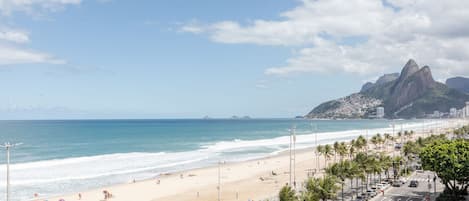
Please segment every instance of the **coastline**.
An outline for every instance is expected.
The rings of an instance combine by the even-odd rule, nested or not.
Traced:
[[[160,184],[157,184],[157,179],[154,178],[135,182],[108,186],[81,192],[83,201],[90,201],[103,200],[104,197],[102,191],[106,190],[113,194],[112,200],[119,201],[131,201],[184,200],[217,200],[218,194],[217,188],[218,184],[218,166],[211,166],[183,171],[160,176]],[[276,155],[246,161],[225,163],[221,167],[221,200],[257,200],[269,198],[276,196],[279,189],[289,181],[289,151],[284,151]],[[313,147],[300,149],[296,151],[296,176],[297,184],[301,184],[307,177],[307,171],[316,168],[317,163]],[[75,193],[46,199],[52,201],[62,199],[67,201],[72,200],[78,200],[78,192]],[[324,167],[324,157],[319,157],[320,168]],[[425,135],[417,130],[415,137]],[[445,128],[458,126],[450,124]],[[372,133],[367,137],[370,137],[376,133]],[[272,175],[273,170],[277,175]],[[31,199],[34,200],[44,200],[42,199]],[[181,173],[184,177],[180,178]]]

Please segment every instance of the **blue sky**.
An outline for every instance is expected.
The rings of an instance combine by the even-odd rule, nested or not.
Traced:
[[[454,25],[444,26],[444,22],[435,22],[432,9],[414,5],[413,10],[402,11],[377,1],[370,5],[354,6],[361,14],[337,6],[333,10],[344,14],[343,20],[334,13],[328,16],[321,12],[332,8],[322,1],[273,1],[269,0],[229,1],[210,0],[198,1],[130,1],[108,0],[104,1],[68,0],[60,1],[46,0],[28,4],[15,0],[7,0],[0,4],[0,52],[5,56],[0,56],[0,119],[118,118],[199,118],[207,115],[213,117],[228,117],[232,115],[249,115],[253,117],[289,117],[305,114],[316,105],[326,100],[340,97],[359,90],[364,81],[372,79],[383,73],[399,71],[409,57],[430,65],[440,79],[454,75],[467,75],[466,65],[469,57],[465,52],[454,55],[453,50],[458,49],[460,41],[446,39],[458,22],[464,23],[464,16],[448,16],[448,21],[452,20]],[[410,29],[408,33],[394,34],[404,23],[396,23],[396,27],[382,26],[397,21],[400,17],[430,30],[435,34]],[[455,44],[442,53],[417,51],[418,47],[425,46],[438,47],[439,43],[427,42],[436,38],[447,44]],[[467,30],[457,30],[460,40],[465,41]],[[387,38],[378,37],[385,29]],[[396,2],[392,2],[395,7],[404,6]],[[368,23],[370,15],[377,19]],[[345,19],[354,19],[355,24]],[[395,48],[395,43],[399,44],[400,49]],[[421,39],[417,34],[428,37]],[[393,42],[383,42],[392,38]]]

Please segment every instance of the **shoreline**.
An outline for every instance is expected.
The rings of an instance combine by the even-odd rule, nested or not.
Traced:
[[[161,183],[157,185],[157,179],[151,178],[137,181],[134,183],[125,183],[96,188],[81,192],[83,201],[92,201],[103,200],[104,197],[102,191],[106,190],[112,193],[114,197],[108,200],[123,201],[132,201],[183,200],[217,200],[218,194],[217,188],[218,184],[218,165],[211,165],[209,166],[163,174],[159,178]],[[277,194],[279,189],[289,180],[288,167],[289,169],[289,150],[277,154],[249,160],[237,162],[227,162],[221,166],[221,194],[222,200],[258,200],[273,197]],[[296,150],[296,172],[298,184],[304,181],[307,177],[307,171],[315,169],[317,165],[316,156],[314,152],[314,147],[309,147]],[[55,196],[47,200],[52,201],[63,199],[67,201],[74,200],[78,200],[78,192],[60,196]],[[319,157],[320,169],[324,167],[324,156]],[[458,126],[450,124],[441,129],[447,130]],[[425,135],[417,130],[414,137]],[[450,119],[446,122],[450,122],[461,121]],[[344,141],[348,142],[349,140],[336,140],[340,142]],[[367,136],[370,137],[376,134],[374,133]],[[271,175],[272,171],[278,175]],[[425,132],[430,134],[430,129]],[[322,145],[329,143],[317,143]],[[42,199],[30,199],[33,200],[44,200]],[[182,173],[183,178],[179,178]],[[333,158],[327,162],[333,161]]]

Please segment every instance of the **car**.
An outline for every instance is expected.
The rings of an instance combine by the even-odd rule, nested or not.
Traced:
[[[364,196],[359,195],[359,196],[356,197],[355,201],[367,201],[367,198]]]
[[[400,150],[402,147],[402,143],[396,143],[395,145],[395,149],[398,150]]]
[[[395,187],[399,187],[403,184],[399,181],[395,181],[397,182],[392,182],[392,186]]]
[[[406,178],[401,178],[399,181],[402,183],[400,184],[404,184],[408,181],[407,180]]]
[[[409,186],[410,187],[416,187],[414,188],[418,187],[418,181],[414,180],[411,180]]]
[[[367,191],[367,195],[370,197],[375,197],[377,194],[375,190],[369,189]]]
[[[390,186],[386,183],[384,184],[378,184],[377,186],[378,190],[384,190],[388,188],[386,187]]]

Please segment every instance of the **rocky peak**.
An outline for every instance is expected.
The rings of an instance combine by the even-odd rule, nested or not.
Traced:
[[[418,71],[419,71],[419,67],[418,65],[413,59],[409,59],[409,60],[405,65],[401,72],[399,79],[401,81],[409,77]]]
[[[420,69],[419,69],[417,65],[413,60],[409,60],[409,62],[405,66],[398,81],[394,85],[389,102],[390,109],[395,110],[404,106],[412,103],[412,101],[420,97],[427,92],[427,90],[433,87],[436,83],[433,78],[431,72],[430,67],[426,66]]]

